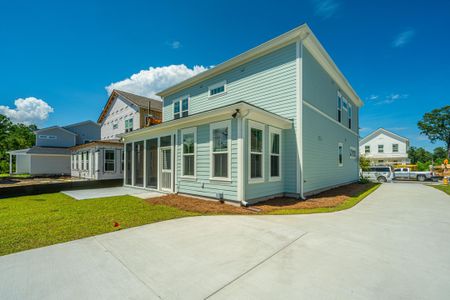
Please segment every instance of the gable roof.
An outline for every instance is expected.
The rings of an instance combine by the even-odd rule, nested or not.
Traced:
[[[384,134],[393,138],[404,142],[407,144],[409,144],[409,139],[405,137],[399,135],[383,128],[378,128],[378,129],[369,134],[361,140],[360,140],[359,144],[361,145],[365,143],[369,140],[380,134]]]
[[[102,111],[97,122],[97,123],[101,123],[104,119],[108,111],[116,97],[120,95],[127,100],[141,108],[147,109],[150,101],[151,106],[151,110],[162,111],[162,101],[142,96],[123,91],[114,89],[109,97],[107,102]]]
[[[329,74],[338,85],[353,101],[359,107],[363,105],[362,101],[353,89],[345,77],[337,67],[329,55],[315,36],[306,23],[298,27],[260,45],[216,66],[179,83],[168,88],[156,94],[163,98],[192,86],[200,82],[218,75],[238,66],[288,45],[298,40],[302,40],[303,44],[320,64]]]
[[[79,126],[86,124],[89,124],[90,123],[94,125],[99,126],[99,124],[91,120],[88,120],[84,121],[68,125],[62,127],[66,129]]]
[[[57,125],[45,128],[39,129],[34,132],[36,134],[52,129],[58,129],[62,131],[73,135],[77,135],[77,134],[69,130],[64,128],[65,127],[55,126]]]

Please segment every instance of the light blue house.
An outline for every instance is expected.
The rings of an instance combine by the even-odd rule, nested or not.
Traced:
[[[134,131],[123,136],[125,144],[125,185],[169,192],[221,199],[246,205],[278,196],[304,197],[322,190],[358,181],[358,127],[359,109],[363,103],[313,34],[309,27],[305,24],[159,93],[163,100],[163,122],[158,125]]]

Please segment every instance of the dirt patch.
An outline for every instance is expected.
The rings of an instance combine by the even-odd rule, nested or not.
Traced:
[[[75,181],[82,181],[85,179],[72,178],[74,177],[66,176],[57,176],[53,177],[32,177],[28,178],[10,177],[0,178],[0,189],[4,187],[24,186],[42,184],[57,183]]]
[[[220,203],[219,201],[202,199],[177,195],[170,195],[146,200],[152,204],[166,205],[187,211],[205,214],[247,214],[266,213],[277,210],[284,209],[302,209],[325,208],[335,207],[345,202],[348,198],[358,196],[374,186],[374,184],[351,184],[327,191],[311,197],[306,200],[300,200],[292,198],[287,198],[283,197],[270,200],[259,203],[252,206],[248,209],[243,207],[237,207],[232,205]]]
[[[221,203],[215,200],[206,200],[197,198],[189,197],[178,195],[167,195],[162,197],[152,198],[147,200],[149,203],[157,205],[164,205],[178,208],[185,211],[194,212],[205,214],[256,214],[252,211],[243,207],[234,206],[229,204]]]

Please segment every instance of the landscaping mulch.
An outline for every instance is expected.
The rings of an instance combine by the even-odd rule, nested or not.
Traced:
[[[255,212],[243,207],[236,206],[219,202],[215,200],[207,200],[191,197],[184,196],[178,195],[170,194],[162,197],[153,198],[146,200],[151,204],[158,205],[162,205],[174,207],[186,211],[191,212],[195,212],[205,214],[255,214]]]
[[[363,184],[355,183],[329,190],[308,198],[307,200],[302,200],[291,198],[281,197],[258,203],[249,208],[239,207],[223,203],[213,200],[206,200],[197,198],[178,195],[168,195],[160,197],[148,199],[147,201],[152,204],[171,206],[185,211],[194,212],[205,214],[248,214],[267,213],[283,209],[302,209],[325,208],[335,207],[345,202],[348,198],[358,196],[375,185],[373,184]]]

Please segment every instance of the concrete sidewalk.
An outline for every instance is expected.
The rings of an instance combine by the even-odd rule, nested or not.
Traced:
[[[129,187],[112,187],[110,188],[97,188],[93,189],[73,190],[63,191],[61,192],[77,200],[82,200],[98,198],[107,197],[120,196],[129,195],[137,197],[142,199],[146,199],[161,196],[165,194],[155,191],[150,191],[148,190]]]
[[[327,214],[280,216],[218,216],[185,218],[148,225],[71,242],[0,257],[0,294],[2,299],[251,299],[443,299],[450,295],[450,205],[450,197],[434,188],[418,184],[385,184],[355,207],[345,211]]]

